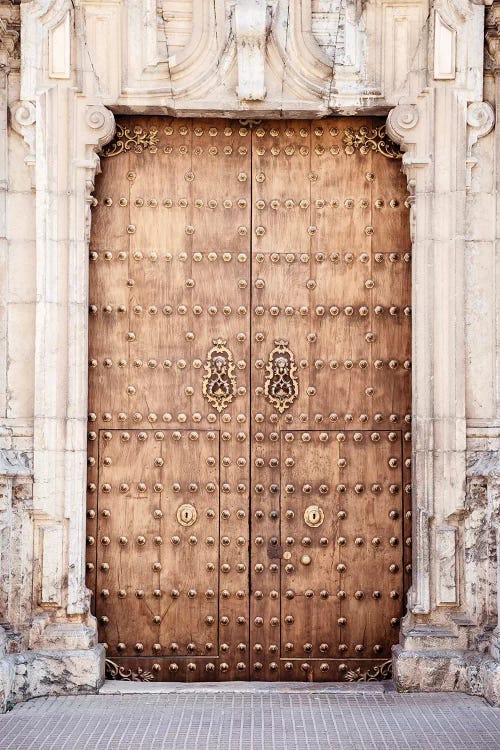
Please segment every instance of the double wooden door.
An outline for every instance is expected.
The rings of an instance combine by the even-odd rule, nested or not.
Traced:
[[[110,677],[149,680],[362,680],[388,677],[392,645],[397,642],[410,570],[410,475],[411,339],[409,214],[397,151],[376,119],[347,118],[250,122],[133,117],[120,119],[114,141],[106,148],[93,206],[90,263],[89,415],[87,573]]]

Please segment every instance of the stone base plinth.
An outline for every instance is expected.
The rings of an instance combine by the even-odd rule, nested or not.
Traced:
[[[68,649],[32,650],[0,657],[0,711],[4,711],[12,704],[40,696],[96,693],[104,682],[105,651],[101,644],[92,648],[72,650]]]
[[[458,691],[483,696],[493,705],[500,706],[500,663],[489,654],[482,654],[475,651],[455,650],[407,650],[397,645],[393,650],[393,677],[397,690],[407,692],[443,692]]]

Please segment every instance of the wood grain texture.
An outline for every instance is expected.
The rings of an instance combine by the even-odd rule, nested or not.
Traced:
[[[192,681],[205,679],[324,680],[359,679],[388,660],[397,636],[411,570],[411,269],[408,211],[400,163],[372,150],[346,149],[345,128],[379,127],[377,119],[361,118],[265,122],[251,129],[233,121],[133,117],[128,126],[158,129],[157,150],[132,149],[103,161],[93,212],[90,267],[88,581],[109,658],[125,669],[145,670],[151,679]],[[195,507],[196,522],[183,527],[176,512],[185,504]],[[309,507],[319,507],[324,520],[317,526],[307,525],[304,514]]]

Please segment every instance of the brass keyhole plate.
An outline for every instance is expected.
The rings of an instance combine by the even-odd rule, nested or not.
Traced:
[[[197,512],[194,506],[190,504],[182,504],[177,510],[176,516],[179,524],[185,527],[192,526],[196,522],[197,518]]]
[[[304,512],[304,520],[307,525],[314,528],[319,527],[323,523],[324,519],[324,513],[321,507],[317,505],[308,506]]]

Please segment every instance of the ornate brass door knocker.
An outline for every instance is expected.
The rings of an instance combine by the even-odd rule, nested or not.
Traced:
[[[227,348],[225,339],[214,339],[212,348],[208,352],[206,362],[204,366],[206,373],[203,378],[202,392],[208,403],[212,406],[220,413],[232,402],[236,394],[236,378],[234,374],[235,366],[231,351]]]
[[[296,376],[297,367],[293,353],[288,347],[288,341],[283,339],[281,340],[275,340],[275,346],[270,353],[268,363],[266,366],[266,376],[264,388],[265,398],[281,413],[288,409],[297,397],[299,391],[298,380]]]

